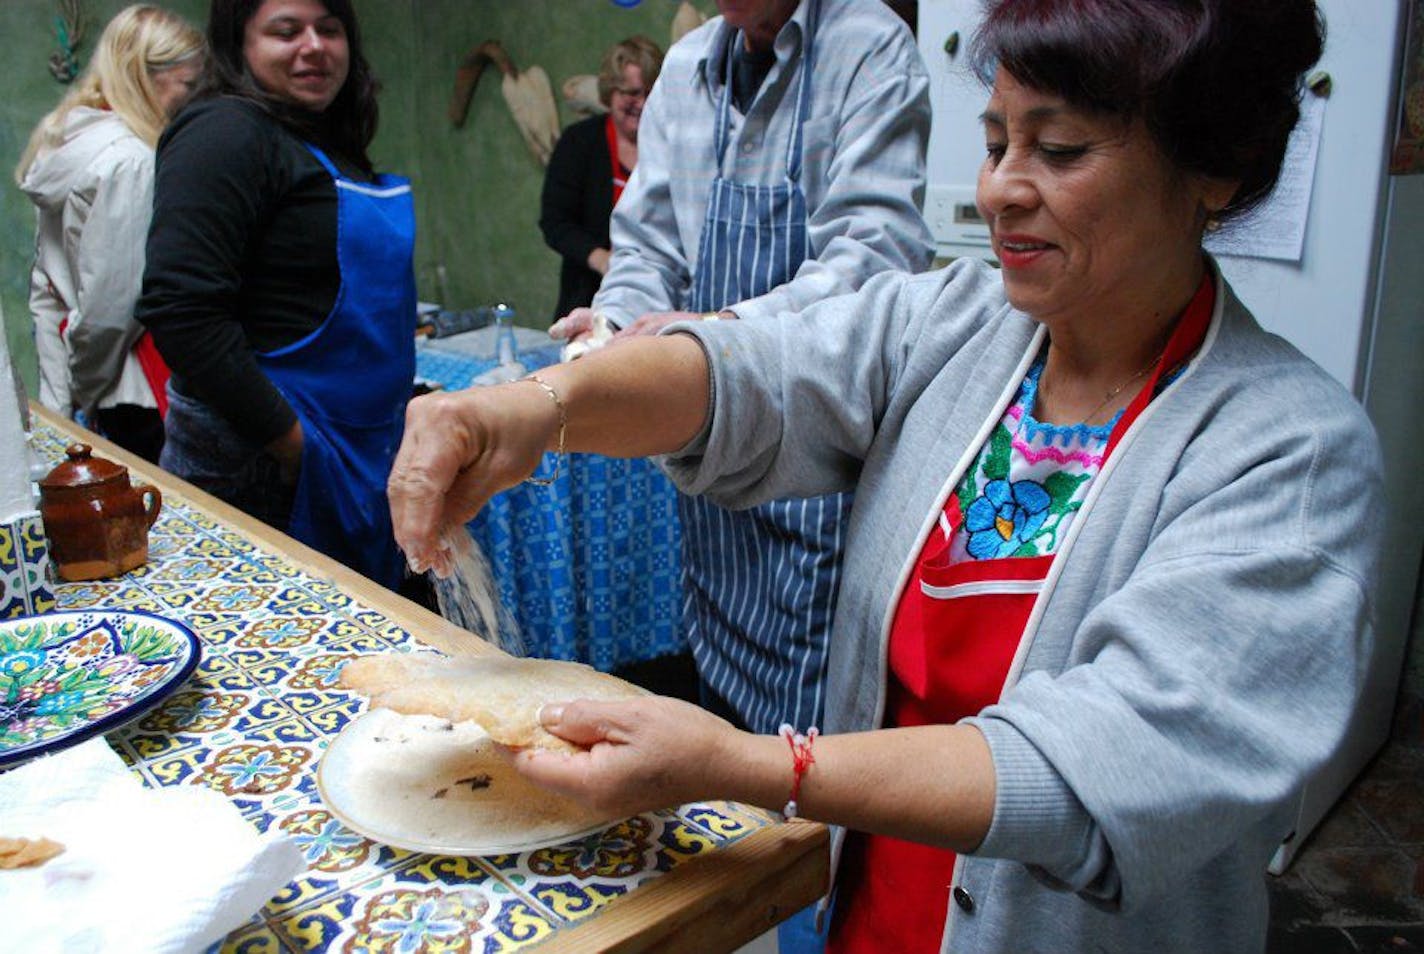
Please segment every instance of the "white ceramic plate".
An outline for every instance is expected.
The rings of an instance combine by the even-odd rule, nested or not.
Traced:
[[[183,683],[199,662],[201,644],[191,630],[176,621],[142,612],[92,610],[55,612],[0,622],[0,768],[9,767],[122,726],[153,708]]]
[[[616,821],[525,782],[482,729],[472,723],[451,724],[433,717],[400,715],[378,708],[348,723],[331,742],[318,767],[317,787],[324,804],[342,823],[371,840],[412,851],[453,856],[509,854],[566,843],[599,831]]]

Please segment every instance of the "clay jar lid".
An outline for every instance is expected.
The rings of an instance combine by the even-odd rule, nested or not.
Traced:
[[[121,486],[128,488],[128,471],[126,467],[103,458],[93,457],[91,445],[76,443],[66,448],[67,460],[54,467],[38,484],[42,490],[93,488],[115,482],[122,482]]]

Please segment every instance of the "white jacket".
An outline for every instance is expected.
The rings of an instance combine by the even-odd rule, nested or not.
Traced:
[[[154,395],[132,350],[143,329],[133,318],[144,269],[144,250],[152,208],[154,153],[115,113],[80,106],[69,112],[61,145],[36,157],[21,186],[37,208],[36,257],[32,273],[30,302],[40,366],[40,401],[65,415],[123,403],[156,408]]]

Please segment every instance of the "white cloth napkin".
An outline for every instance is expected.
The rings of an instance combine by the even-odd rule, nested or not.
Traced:
[[[0,774],[0,836],[52,839],[65,845],[64,853],[38,868],[0,871],[0,946],[15,952],[198,952],[249,920],[271,896],[307,868],[297,845],[290,838],[260,835],[220,793],[201,787],[150,789],[140,782],[100,736],[82,744]]]

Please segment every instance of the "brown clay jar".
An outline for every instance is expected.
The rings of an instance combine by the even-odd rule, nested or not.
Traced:
[[[38,483],[41,490],[40,510],[53,562],[61,579],[68,581],[81,581],[117,576],[144,564],[148,557],[148,531],[157,518],[161,505],[161,492],[149,484],[131,485],[127,468],[110,460],[91,456],[91,446],[76,443],[66,449],[67,458]]]

